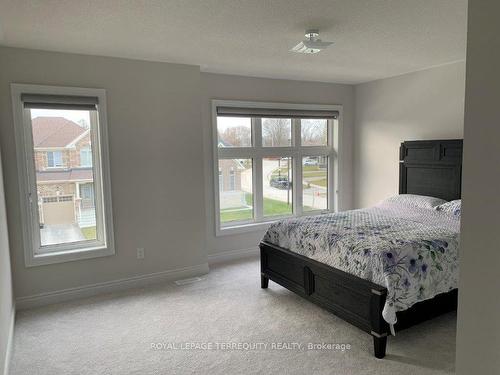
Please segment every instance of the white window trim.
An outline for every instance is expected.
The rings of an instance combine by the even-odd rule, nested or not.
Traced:
[[[46,151],[47,157],[47,169],[59,169],[64,168],[64,164],[62,151],[58,150],[53,150],[55,151]],[[61,157],[60,162],[61,160],[61,164],[59,165],[55,165],[55,161],[54,154],[56,153],[60,153]],[[48,153],[52,153],[53,155],[54,166],[50,166],[49,163]],[[34,152],[36,152],[35,150]]]
[[[90,147],[86,147],[81,149],[80,150],[80,156],[79,154],[80,162],[80,167],[84,168],[88,168],[93,167],[92,162],[92,154],[91,149]],[[90,164],[82,164],[82,152],[89,153],[90,155]]]
[[[236,172],[235,172],[233,167],[231,167],[229,171],[229,186],[228,190],[230,191],[234,191],[236,188]]]
[[[33,85],[25,84],[11,84],[11,92],[15,130],[17,161],[17,168],[19,175],[19,185],[24,252],[26,267],[59,263],[108,256],[115,254],[112,212],[111,187],[106,109],[106,94],[104,89]],[[93,96],[99,99],[98,112],[98,138],[96,133],[92,141],[96,148],[95,157],[100,156],[101,163],[93,163],[100,178],[100,189],[103,194],[95,194],[96,208],[103,207],[104,213],[96,211],[97,219],[103,221],[101,226],[97,225],[97,231],[102,230],[102,234],[106,239],[106,243],[102,244],[97,241],[85,241],[86,247],[82,248],[81,243],[73,243],[61,245],[55,245],[54,248],[60,247],[61,251],[55,251],[42,254],[35,254],[39,240],[36,233],[39,229],[32,217],[32,210],[29,196],[36,197],[31,190],[29,182],[30,178],[28,174],[34,167],[28,157],[33,151],[26,147],[28,140],[31,148],[32,138],[29,132],[32,128],[24,122],[31,119],[25,118],[23,105],[20,98],[22,93],[39,94]]]
[[[284,218],[299,216],[307,216],[338,211],[342,171],[341,152],[341,140],[343,135],[343,105],[330,105],[302,104],[225,100],[212,99],[211,103],[212,121],[213,178],[215,211],[215,232],[216,236],[230,235],[264,230],[272,223]],[[262,147],[260,134],[254,134],[261,131],[261,126],[252,126],[252,147],[218,148],[217,121],[217,110],[219,106],[227,107],[252,108],[273,108],[303,110],[330,110],[339,112],[335,132],[331,124],[328,130],[328,146],[305,146],[301,148],[289,147]],[[293,205],[293,215],[271,217],[264,218],[259,211],[262,204],[262,165],[256,157],[262,158],[276,156],[289,156],[293,158],[296,173],[301,174],[302,164],[302,157],[328,154],[328,209],[302,212],[302,185],[295,182],[292,186],[294,196]],[[250,222],[234,222],[226,226],[221,226],[220,217],[220,199],[218,177],[218,169],[219,153],[222,158],[253,158],[253,194],[254,200],[258,200],[254,205],[255,211],[254,216],[261,218]],[[292,125],[292,145],[296,145],[301,140],[300,127]],[[297,180],[296,176],[292,176],[293,181]]]

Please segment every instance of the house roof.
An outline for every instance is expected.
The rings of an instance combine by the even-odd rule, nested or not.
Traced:
[[[74,122],[62,117],[37,117],[32,120],[33,136],[34,148],[53,147],[64,147],[69,144],[87,130],[85,129]]]
[[[43,171],[36,171],[36,178],[37,182],[63,181],[69,182],[72,181],[91,180],[93,179],[92,168],[76,168],[67,170]]]
[[[230,143],[221,139],[219,139],[218,144],[219,148],[220,146],[225,147],[230,147],[234,146]]]

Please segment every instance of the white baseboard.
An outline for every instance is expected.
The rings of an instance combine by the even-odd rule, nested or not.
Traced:
[[[259,247],[253,247],[251,248],[241,249],[222,252],[217,253],[208,255],[208,263],[213,264],[239,259],[247,257],[256,256],[259,254]]]
[[[4,375],[8,375],[9,373],[10,366],[12,354],[13,346],[14,333],[15,317],[16,308],[15,303],[12,307],[11,318],[10,326],[8,335],[6,351],[4,361],[5,359],[3,373]]]
[[[208,262],[200,265],[142,275],[116,280],[57,291],[22,297],[16,299],[16,308],[20,310],[87,297],[107,293],[144,286],[157,283],[198,276],[209,272]]]

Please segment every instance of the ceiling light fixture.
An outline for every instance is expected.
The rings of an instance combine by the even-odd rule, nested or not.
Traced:
[[[324,42],[319,39],[319,29],[312,29],[306,31],[305,35],[306,39],[298,44],[290,50],[291,52],[309,54],[313,54],[317,53],[334,43],[332,42]]]

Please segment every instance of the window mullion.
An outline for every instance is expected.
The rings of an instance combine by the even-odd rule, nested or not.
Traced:
[[[335,192],[334,177],[335,176],[334,172],[334,168],[335,162],[331,153],[329,157],[328,156],[327,173],[328,188],[327,195],[327,208],[328,210],[337,211],[337,203],[335,200],[335,196],[336,196]]]
[[[252,123],[252,130],[253,134],[252,135],[254,148],[258,150],[262,148],[262,130],[261,119],[259,118],[253,118],[251,119]]]
[[[293,197],[293,208],[294,214],[298,216],[302,215],[303,211],[302,206],[302,165],[301,144],[301,138],[300,119],[293,119],[293,145],[296,151],[293,160],[292,169],[293,183],[292,187]]]
[[[330,154],[328,160],[328,187],[329,185],[328,194],[328,209],[332,211],[338,211],[338,187],[339,189],[338,180],[339,176],[338,169],[338,157],[337,153],[338,145],[336,141],[338,141],[338,134],[335,132],[339,130],[335,126],[334,120],[329,119],[328,122],[328,143],[330,147]]]
[[[219,159],[236,159],[249,158],[253,157],[255,153],[255,149],[250,147],[241,148],[233,147],[229,147],[227,148],[218,148],[217,152],[218,154]]]
[[[254,171],[254,179],[253,177],[254,185],[254,197],[253,201],[254,209],[254,216],[256,221],[262,221],[263,217],[263,171],[262,173],[263,167],[263,162],[262,157],[256,157],[253,162],[254,164],[253,173]]]
[[[292,139],[292,146],[298,149],[299,148],[301,147],[301,134],[300,123],[300,119],[292,119],[292,130],[293,134]]]
[[[252,131],[254,151],[255,152],[253,160],[253,174],[252,178],[253,182],[253,205],[254,215],[255,221],[262,221],[263,215],[263,189],[262,166],[262,158],[259,154],[259,152],[262,148],[262,124],[260,118],[251,118],[252,126]]]

